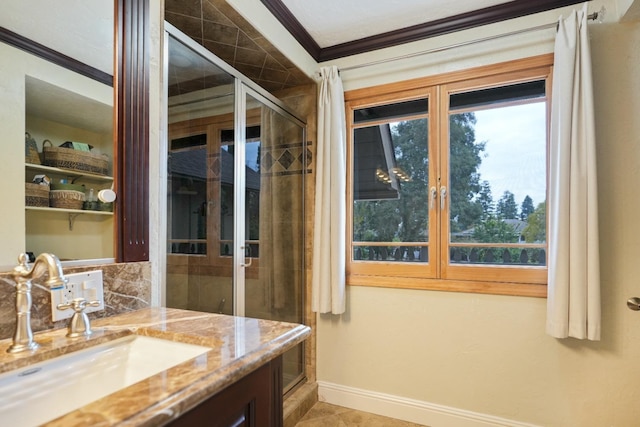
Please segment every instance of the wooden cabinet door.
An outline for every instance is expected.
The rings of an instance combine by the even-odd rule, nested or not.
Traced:
[[[214,427],[281,427],[283,423],[282,404],[282,359],[278,357],[249,374],[219,393],[213,396],[168,425],[172,427],[195,427],[199,426]]]

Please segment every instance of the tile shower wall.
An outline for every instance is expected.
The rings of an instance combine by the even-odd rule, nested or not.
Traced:
[[[305,289],[304,324],[312,327],[312,334],[305,342],[305,373],[309,382],[312,383],[316,381],[316,313],[312,312],[311,307],[312,248],[315,183],[315,165],[317,129],[317,88],[315,84],[282,90],[273,94],[283,102],[306,122],[307,126],[306,136],[307,142],[305,186],[305,213],[304,217],[305,223]]]
[[[68,274],[86,271],[103,270],[105,310],[89,314],[89,318],[108,317],[120,313],[149,307],[151,298],[151,266],[149,262],[140,262],[136,263],[122,263],[64,268],[64,273]],[[32,288],[32,297],[31,324],[34,332],[47,329],[67,327],[68,319],[57,322],[51,322],[51,301],[49,291],[41,284],[47,278],[34,281]],[[0,273],[0,339],[9,338],[13,336],[16,321],[15,300],[15,284],[10,273]]]

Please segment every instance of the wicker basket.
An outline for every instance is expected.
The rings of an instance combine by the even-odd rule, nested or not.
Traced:
[[[49,199],[50,187],[46,185],[31,183],[25,183],[25,205],[35,207],[49,207]]]
[[[85,198],[85,194],[83,192],[71,190],[51,190],[49,193],[50,206],[55,208],[74,209],[82,209]]]
[[[37,144],[35,140],[31,136],[28,132],[25,132],[25,162],[27,163],[40,165],[41,161],[40,156],[37,149]]]
[[[108,156],[101,154],[96,154],[86,151],[74,150],[73,148],[59,147],[53,147],[51,141],[45,140],[43,143],[43,163],[48,166],[78,171],[88,172],[101,175],[107,175],[108,171]]]

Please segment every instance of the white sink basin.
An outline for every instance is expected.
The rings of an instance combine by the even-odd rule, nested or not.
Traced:
[[[42,424],[174,366],[208,352],[210,348],[144,336],[132,335],[15,370],[0,375],[0,424],[7,426],[32,426]]]

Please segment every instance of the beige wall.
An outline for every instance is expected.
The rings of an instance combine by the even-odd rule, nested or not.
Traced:
[[[348,311],[343,317],[319,316],[317,332],[317,381],[440,405],[542,426],[629,426],[638,424],[640,387],[640,314],[626,309],[627,297],[640,296],[640,224],[637,213],[640,209],[637,186],[640,181],[640,48],[640,24],[605,24],[590,25],[593,63],[600,198],[601,273],[603,300],[602,342],[585,342],[572,339],[558,340],[545,335],[546,299],[360,287],[348,288]],[[345,86],[363,86],[354,74],[344,73]],[[483,59],[466,57],[466,63],[486,62],[494,58],[501,60],[506,53]],[[425,75],[456,65],[437,64],[423,70]],[[379,81],[404,80],[401,73],[376,77]],[[530,52],[552,49],[552,45],[542,43]],[[404,74],[415,76],[413,69]]]

